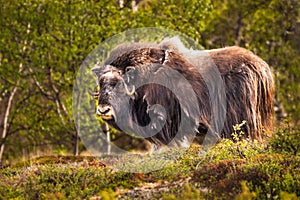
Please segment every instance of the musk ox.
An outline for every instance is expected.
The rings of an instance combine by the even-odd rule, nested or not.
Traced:
[[[187,49],[177,37],[165,40],[158,44],[138,43],[126,45],[121,45],[114,49],[103,63],[93,68],[100,89],[96,94],[98,99],[97,114],[112,126],[127,133],[146,138],[155,146],[168,145],[183,145],[184,142],[192,140],[195,134],[205,135],[210,134],[216,138],[231,138],[234,131],[233,125],[247,122],[240,127],[244,137],[260,140],[271,129],[273,112],[273,81],[271,72],[268,64],[248,50],[236,46],[210,50],[197,50]]]

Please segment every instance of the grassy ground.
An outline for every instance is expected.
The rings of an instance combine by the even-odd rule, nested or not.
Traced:
[[[235,199],[298,199],[300,195],[300,131],[290,128],[278,131],[273,138],[263,144],[239,139],[234,143],[228,140],[223,140],[209,151],[204,151],[200,145],[193,144],[189,149],[179,149],[168,151],[158,154],[141,156],[137,155],[113,157],[108,157],[99,159],[92,157],[53,156],[37,158],[26,162],[21,162],[0,170],[0,199]],[[159,164],[167,160],[163,167],[159,169]],[[158,168],[152,172],[153,167]],[[138,165],[134,164],[139,161]]]

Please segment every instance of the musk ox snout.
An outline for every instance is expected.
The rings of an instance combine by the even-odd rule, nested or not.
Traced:
[[[97,106],[97,115],[101,117],[105,120],[109,120],[113,119],[115,115],[114,116],[114,111],[112,107],[113,106],[107,105],[103,105],[101,104]]]

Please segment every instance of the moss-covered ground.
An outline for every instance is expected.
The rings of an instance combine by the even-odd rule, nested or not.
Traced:
[[[239,139],[234,142],[225,139],[208,151],[204,151],[200,145],[194,144],[188,149],[173,149],[154,155],[121,155],[117,158],[108,157],[104,158],[63,156],[51,156],[37,158],[0,169],[0,199],[284,199],[298,199],[300,195],[300,130],[290,128],[278,131],[264,143]],[[163,168],[152,171],[154,164],[158,165],[164,159],[171,161],[165,163]],[[134,163],[142,158],[144,160],[134,169]]]

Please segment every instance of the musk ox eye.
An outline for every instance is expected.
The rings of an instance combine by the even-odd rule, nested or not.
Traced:
[[[129,66],[125,68],[125,71],[126,73],[130,71],[134,71],[135,69],[135,67],[131,66]]]

